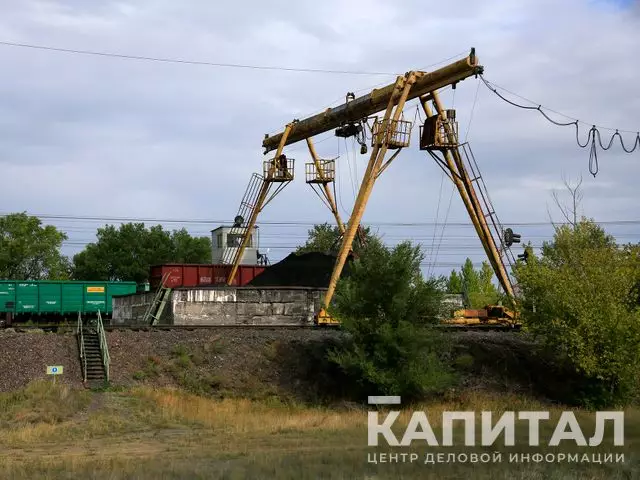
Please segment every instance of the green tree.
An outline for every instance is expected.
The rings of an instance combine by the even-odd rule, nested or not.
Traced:
[[[452,383],[454,376],[449,366],[443,359],[446,344],[441,336],[432,327],[438,320],[442,304],[443,286],[435,280],[423,280],[419,263],[424,259],[419,246],[413,246],[408,242],[402,243],[391,249],[378,242],[368,247],[352,265],[351,276],[341,279],[337,287],[334,304],[330,310],[332,315],[341,320],[343,329],[348,333],[348,340],[339,348],[333,350],[329,357],[359,388],[359,393],[363,395],[385,394],[402,396],[407,399],[414,398],[441,391]]]
[[[640,373],[640,311],[637,301],[637,288],[640,278],[638,250],[632,247],[620,248],[612,237],[592,221],[583,219],[574,225],[557,227],[553,241],[544,243],[540,258],[531,255],[527,263],[518,263],[515,272],[523,297],[520,302],[523,320],[528,328],[542,339],[547,347],[588,380],[576,393],[578,402],[590,407],[595,407],[630,402],[638,392]]]
[[[453,269],[449,277],[446,281],[446,289],[447,293],[454,294],[459,294],[463,292],[463,280],[462,275],[457,273],[457,271]]]
[[[453,269],[446,283],[446,289],[447,293],[460,294],[464,294],[468,308],[482,308],[487,305],[495,304],[499,301],[500,297],[497,287],[492,282],[494,275],[493,269],[488,262],[484,261],[479,270],[475,269],[471,260],[467,258],[459,273]]]
[[[80,280],[147,281],[150,265],[166,263],[211,263],[211,240],[207,237],[193,237],[184,229],[171,232],[163,230],[162,226],[153,226],[147,229],[143,223],[130,223],[121,225],[118,229],[111,225],[98,229],[96,242],[90,244],[81,252],[74,256],[74,277]]]
[[[300,254],[304,253],[317,252],[328,254],[337,254],[341,245],[341,236],[339,228],[327,223],[316,225],[308,232],[308,238],[305,244],[299,247],[295,253]],[[361,230],[361,237],[358,234],[354,240],[353,247],[354,252],[358,254],[368,245],[375,243],[376,245],[380,244],[380,240],[372,234],[369,227],[363,227]],[[360,242],[360,238],[365,241]]]
[[[15,213],[0,218],[0,278],[22,280],[40,280],[44,279],[59,280],[68,278],[70,264],[67,258],[62,255],[60,251],[63,241],[67,239],[66,234],[57,230],[53,225],[42,226],[41,221],[36,217],[30,216],[25,213]]]

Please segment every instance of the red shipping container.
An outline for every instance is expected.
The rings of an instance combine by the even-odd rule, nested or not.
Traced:
[[[232,266],[228,265],[173,264],[160,265],[152,266],[150,272],[150,284],[152,289],[157,289],[163,278],[168,275],[165,281],[165,286],[170,288],[207,286],[220,285],[225,285]],[[245,286],[257,276],[264,271],[267,267],[255,265],[240,265],[231,286]]]

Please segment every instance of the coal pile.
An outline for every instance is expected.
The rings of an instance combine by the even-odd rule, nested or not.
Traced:
[[[321,253],[311,252],[312,253],[298,254],[292,253],[281,261],[269,267],[262,273],[254,278],[247,286],[265,287],[267,286],[290,287],[328,288],[331,276],[336,260],[336,256]],[[343,271],[342,276],[348,275],[349,265],[352,257],[349,257]]]

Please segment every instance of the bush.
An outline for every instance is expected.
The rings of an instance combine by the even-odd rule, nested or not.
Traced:
[[[434,280],[424,281],[420,271],[420,264],[423,258],[419,246],[413,246],[408,242],[402,243],[391,250],[377,242],[369,246],[359,259],[354,262],[350,277],[339,281],[331,313],[341,321],[349,339],[342,345],[331,350],[329,357],[358,387],[358,395],[399,395],[407,399],[414,399],[445,390],[454,380],[453,372],[444,358],[448,352],[448,344],[441,335],[432,328],[441,312],[442,286]]]
[[[528,264],[519,264],[515,271],[523,297],[520,303],[525,326],[543,340],[546,347],[558,356],[561,364],[568,365],[586,379],[575,391],[575,402],[590,408],[629,404],[638,393],[640,369],[640,312],[634,295],[639,276],[637,250],[620,248],[611,237],[591,221],[584,219],[573,227],[565,226],[558,228],[552,242],[544,244],[540,258],[530,257]]]

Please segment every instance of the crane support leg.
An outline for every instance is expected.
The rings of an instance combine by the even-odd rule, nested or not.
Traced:
[[[493,237],[490,231],[481,205],[459,151],[457,147],[448,149],[444,153],[447,165],[452,174],[452,179],[456,185],[489,260],[503,289],[509,298],[513,298],[513,289],[509,278]],[[437,114],[441,115],[444,110],[437,92],[433,91],[429,95],[435,107]],[[453,144],[457,144],[458,140],[447,124],[445,126],[449,140]],[[423,101],[423,107],[427,116],[431,116],[431,111],[426,101]]]
[[[336,220],[340,233],[344,235],[345,227],[340,216],[335,200],[327,183],[323,181],[322,188],[330,209]],[[307,138],[306,141],[313,161],[319,176],[322,180],[325,180],[323,170],[318,156],[311,138]]]
[[[267,177],[263,181],[256,203],[249,220],[243,237],[241,245],[237,250],[235,254],[231,271],[227,280],[227,285],[232,285],[235,276],[250,238],[258,216],[264,206],[266,200],[271,186],[269,179],[276,167],[274,162],[269,171]],[[284,131],[275,156],[276,160],[280,156],[284,147],[290,131],[291,131],[293,124],[288,124]]]
[[[445,159],[447,167],[451,173],[450,177],[457,188],[461,197],[478,235],[480,238],[484,248],[485,244],[479,223],[477,219],[477,215],[470,200],[461,177],[458,172],[450,152],[446,150],[443,155]],[[424,97],[421,98],[421,103],[424,111],[427,117],[431,117],[434,115],[428,102],[432,99],[431,93],[428,98]],[[489,251],[485,252],[489,255]]]
[[[361,185],[341,246],[331,278],[328,289],[325,295],[323,304],[325,312],[329,306],[352,245],[363,215],[367,202],[389,146],[389,140],[385,134],[385,139],[381,144],[376,142],[372,151],[370,159],[362,181]],[[405,77],[398,77],[393,92],[390,96],[382,124],[389,125],[389,118],[393,119],[392,124],[400,119],[401,114],[410,91],[416,79],[415,73],[411,72]]]

